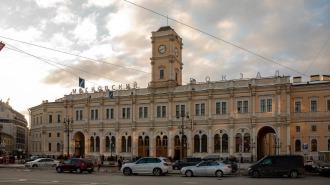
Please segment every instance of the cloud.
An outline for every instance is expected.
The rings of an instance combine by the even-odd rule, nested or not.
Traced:
[[[95,20],[97,16],[95,13],[91,14],[87,17],[83,19],[79,19],[76,27],[73,31],[73,33],[76,39],[78,39],[78,40],[77,44],[82,45],[89,45],[93,43],[96,39],[97,33],[97,27],[95,23]]]
[[[39,7],[44,8],[48,8],[55,7],[62,4],[62,5],[64,4],[68,4],[71,2],[68,0],[34,0]]]
[[[93,6],[103,8],[111,6],[115,4],[117,2],[113,0],[88,0],[88,2],[84,4],[83,3],[83,7],[91,7]]]

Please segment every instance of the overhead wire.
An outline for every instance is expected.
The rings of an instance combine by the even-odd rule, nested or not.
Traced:
[[[190,28],[194,30],[202,33],[216,39],[221,41],[238,48],[252,54],[264,59],[270,62],[274,63],[290,70],[305,76],[308,76],[298,71],[286,66],[272,60],[265,57],[261,55],[251,51],[242,47],[227,41],[215,36],[203,31],[176,20],[157,12],[142,6],[126,0],[123,0],[129,3],[156,14],[171,20],[185,26]]]

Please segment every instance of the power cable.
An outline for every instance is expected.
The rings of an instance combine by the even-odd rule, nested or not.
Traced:
[[[244,48],[229,42],[218,37],[212,35],[203,31],[193,27],[181,22],[164,15],[157,12],[149,9],[140,5],[134,3],[126,0],[123,1],[125,1],[141,8],[149,11],[159,15],[166,18],[183,25],[197,31],[202,33],[211,37],[219,40],[233,46],[245,51],[252,54],[264,59],[271,62],[276,64],[293,71],[302,75],[306,76],[308,76],[304,74],[291,68],[290,68],[279,63],[267,58],[263,56],[253,52]]]

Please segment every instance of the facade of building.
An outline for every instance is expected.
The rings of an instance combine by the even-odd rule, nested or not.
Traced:
[[[263,78],[258,74],[256,78],[231,80],[211,81],[206,76],[206,82],[196,82],[193,78],[187,85],[183,85],[182,76],[183,69],[182,56],[182,38],[171,28],[167,26],[152,33],[151,80],[147,88],[130,88],[127,84],[126,89],[120,88],[116,90],[112,86],[113,98],[109,98],[109,88],[100,88],[91,92],[81,89],[53,102],[44,101],[40,105],[30,108],[31,129],[29,134],[30,154],[35,155],[51,155],[70,154],[90,156],[107,156],[114,155],[127,157],[138,156],[156,156],[175,157],[190,156],[201,157],[209,155],[218,155],[222,158],[233,157],[240,158],[245,161],[255,160],[267,155],[296,153],[311,157],[318,157],[318,151],[329,151],[329,144],[327,139],[330,134],[330,83],[329,76],[318,76],[319,80],[308,83],[291,83],[289,76],[275,76]],[[305,151],[295,145],[307,144],[309,148]],[[308,126],[316,125],[316,129],[311,136]],[[316,109],[309,109],[313,100],[317,100]],[[315,145],[315,138],[317,142],[316,152],[310,148]],[[294,110],[300,101],[300,112]],[[300,125],[300,132],[295,131],[296,127]]]
[[[27,150],[28,128],[28,124],[23,114],[20,113],[15,110],[10,106],[8,101],[4,102],[0,101],[0,127],[2,128],[0,132],[1,138],[1,143],[5,143],[2,148],[2,154],[11,154],[16,155],[23,156]]]

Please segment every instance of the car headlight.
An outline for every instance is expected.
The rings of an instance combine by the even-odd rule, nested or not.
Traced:
[[[252,168],[247,168],[248,171],[252,170],[250,169]]]

